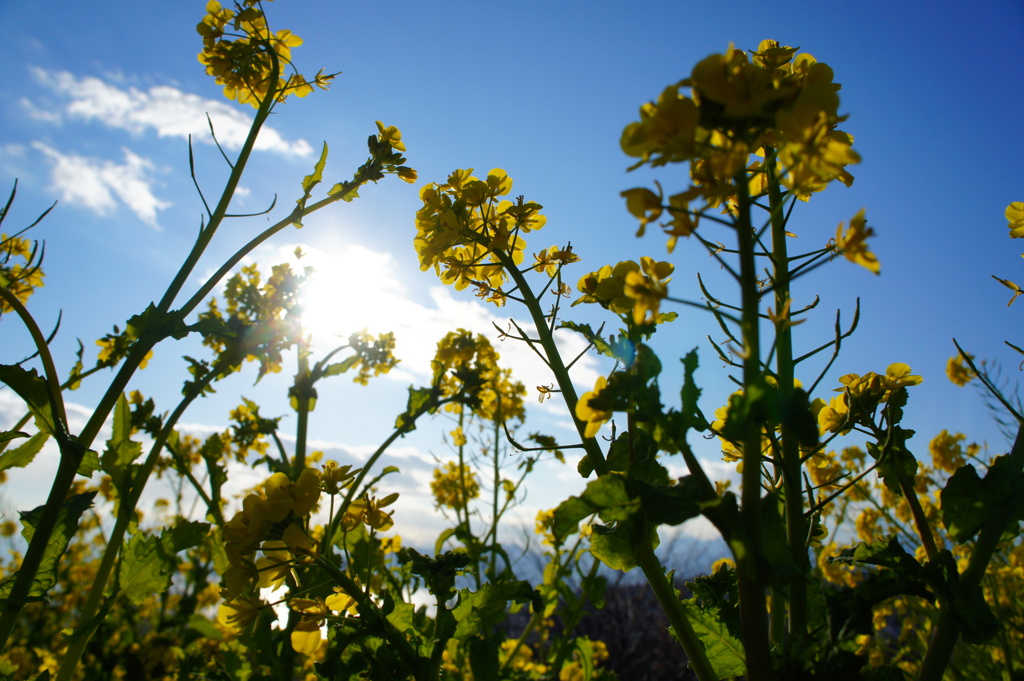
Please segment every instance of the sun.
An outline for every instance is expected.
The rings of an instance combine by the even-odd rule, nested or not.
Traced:
[[[303,256],[299,261],[299,266],[311,266],[314,270],[303,289],[303,325],[317,346],[325,350],[344,343],[351,333],[366,329],[373,335],[391,330],[396,322],[397,311],[405,298],[403,288],[394,273],[394,260],[390,254],[377,252],[358,245],[347,245],[331,253],[318,249],[302,246]]]

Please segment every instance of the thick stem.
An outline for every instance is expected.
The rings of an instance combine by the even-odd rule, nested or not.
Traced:
[[[772,240],[773,284],[775,295],[776,378],[779,395],[784,411],[792,404],[795,390],[795,368],[792,333],[789,259],[788,254],[785,218],[783,214],[784,203],[775,169],[775,155],[766,154],[765,165],[767,173]],[[781,425],[782,465],[784,490],[787,543],[792,557],[798,569],[789,581],[789,628],[792,635],[800,637],[807,633],[807,586],[806,577],[810,570],[807,546],[808,527],[804,515],[802,465],[800,449],[790,419],[784,419]],[[782,641],[772,636],[774,644]]]
[[[572,418],[588,458],[594,470],[600,475],[609,472],[606,461],[596,438],[585,436],[586,424],[576,416],[576,406],[579,399],[568,371],[557,348],[547,320],[539,303],[523,274],[510,256],[502,252],[495,252],[503,266],[515,283],[531,316],[548,364],[554,376],[567,408]]]
[[[155,440],[147,457],[132,480],[130,490],[125,498],[121,499],[117,516],[87,598],[83,606],[75,632],[71,638],[55,681],[70,681],[91,637],[102,622],[102,617],[96,617],[103,603],[105,593],[128,527],[134,515],[136,507],[165,443],[173,431],[177,423],[193,401],[203,394],[205,388],[220,372],[210,371],[192,393],[181,401],[166,422]]]
[[[667,577],[661,564],[654,552],[645,527],[644,534],[636,548],[637,565],[641,568],[670,623],[688,658],[690,665],[700,681],[718,681],[718,677],[710,663],[703,646],[692,626],[671,583]]]
[[[771,677],[765,576],[762,572],[763,554],[761,535],[761,456],[762,422],[752,421],[746,425],[746,431],[741,439],[743,456],[741,525],[743,535],[733,546],[737,567],[742,636],[746,654],[746,665],[750,681],[760,681]],[[762,379],[760,356],[759,311],[760,293],[758,287],[755,257],[755,236],[750,217],[750,201],[746,173],[741,171],[734,180],[737,191],[738,213],[735,226],[738,239],[739,265],[741,296],[741,327],[743,343],[743,382],[745,389],[757,385]]]

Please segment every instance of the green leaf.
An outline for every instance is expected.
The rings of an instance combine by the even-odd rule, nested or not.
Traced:
[[[598,332],[594,332],[589,324],[581,324],[570,321],[561,321],[558,328],[568,329],[581,334],[589,342],[594,345],[595,349],[601,354],[618,359],[627,365],[631,363],[632,359],[631,352],[627,352],[625,346],[619,345],[615,347],[600,334],[600,329]]]
[[[161,339],[169,337],[173,337],[180,340],[188,335],[189,327],[185,325],[181,317],[180,313],[161,311],[156,308],[155,304],[151,302],[143,312],[132,317],[127,321],[126,332],[129,337],[135,340],[141,339],[145,336]]]
[[[186,522],[165,530],[160,536],[139,533],[130,538],[122,550],[122,557],[118,574],[121,588],[120,595],[126,597],[134,603],[140,604],[152,594],[162,592],[169,588],[177,565],[176,554],[181,551],[199,545],[207,535],[210,525],[206,523],[196,522]]]
[[[605,475],[589,483],[581,496],[571,497],[559,505],[554,514],[553,533],[556,539],[560,541],[578,528],[578,523],[583,519],[597,512],[604,522],[612,522],[626,519],[640,509],[640,498],[630,498],[623,478],[617,475]]]
[[[58,518],[47,544],[32,584],[26,598],[28,602],[45,600],[48,592],[56,583],[59,563],[71,539],[77,530],[80,518],[83,512],[90,507],[97,492],[91,491],[72,496],[65,500],[59,512]],[[31,511],[19,513],[23,526],[22,535],[27,542],[31,541],[44,508],[41,506]],[[0,603],[7,603],[17,573],[0,583]]]
[[[904,429],[899,426],[894,426],[891,430],[891,439],[890,446],[884,453],[878,445],[871,443],[867,444],[868,453],[877,460],[881,456],[877,469],[878,474],[882,479],[887,488],[895,494],[902,495],[899,481],[901,476],[908,481],[912,481],[917,473],[918,463],[913,454],[906,448],[905,443],[913,435],[914,431]]]
[[[594,654],[592,642],[587,637],[578,637],[575,642],[575,648],[578,653],[577,658],[582,667],[584,681],[590,681],[593,675],[594,669],[593,662]]]
[[[682,413],[686,419],[689,426],[701,431],[707,429],[707,423],[698,406],[698,401],[702,391],[696,384],[694,380],[694,374],[699,365],[698,352],[694,347],[681,361],[684,368],[684,379],[680,394]]]
[[[37,374],[35,369],[27,370],[18,365],[0,365],[0,382],[10,387],[26,404],[35,419],[36,427],[41,431],[54,434],[56,421],[52,413],[49,393],[45,379]]]
[[[701,514],[702,509],[699,500],[702,493],[699,483],[691,476],[685,476],[672,486],[657,486],[634,480],[629,480],[629,488],[637,492],[648,520],[657,524],[678,525]]]
[[[84,452],[76,473],[89,479],[95,471],[100,470],[101,467],[99,454],[93,450],[88,450]]]
[[[328,154],[328,144],[324,142],[321,154],[314,167],[313,173],[304,177],[301,184],[303,191],[303,195],[296,201],[297,207],[293,214],[296,216],[293,223],[298,229],[304,226],[301,221],[302,213],[305,210],[307,201],[311,197],[314,187],[322,181],[323,173]]]
[[[4,451],[0,456],[0,471],[6,470],[10,468],[17,468],[24,467],[31,463],[42,447],[49,438],[50,434],[44,431],[40,431],[16,448]]]
[[[142,444],[131,440],[132,429],[131,424],[131,410],[127,399],[123,393],[119,397],[114,407],[112,435],[100,460],[101,469],[110,476],[117,490],[123,495],[128,492],[128,486],[131,481],[132,464],[142,452]]]
[[[534,590],[528,582],[517,580],[503,580],[493,583],[484,583],[477,592],[472,592],[468,589],[460,589],[458,603],[451,611],[458,623],[454,633],[454,638],[461,639],[471,636],[481,635],[486,636],[492,632],[493,628],[505,620],[508,601],[523,603],[531,601],[534,597]]]
[[[432,411],[436,406],[436,391],[431,388],[415,388],[410,385],[407,407],[406,411],[397,417],[395,427],[404,432],[410,432],[415,429],[415,420],[425,412]]]
[[[221,640],[225,637],[223,631],[216,626],[210,619],[199,614],[193,613],[188,620],[188,627],[203,637],[213,640]]]
[[[628,571],[637,566],[636,559],[635,547],[640,538],[642,524],[635,517],[627,521],[618,522],[614,528],[609,528],[595,523],[592,528],[590,552],[599,560],[611,568],[617,570]],[[648,525],[649,538],[655,547],[659,544],[656,526]]]
[[[321,154],[315,165],[313,173],[304,177],[301,185],[307,199],[310,196],[313,188],[322,181],[323,172],[328,154],[328,144],[324,142]]]
[[[973,537],[989,520],[998,520],[1008,525],[1013,521],[1019,521],[1024,513],[1024,477],[1019,466],[1006,456],[999,456],[990,465],[984,479],[980,479],[974,467],[969,464],[961,467],[948,479],[945,487],[940,494],[942,522],[955,542],[961,543]],[[1009,541],[1018,535],[1016,526],[1002,528],[1008,530],[1001,541]]]
[[[346,372],[359,362],[360,358],[358,355],[354,355],[340,362],[331,364],[324,367],[320,375],[323,377],[328,377],[341,374]]]
[[[742,676],[746,673],[744,648],[740,640],[734,637],[720,620],[716,609],[702,609],[691,600],[681,602],[695,632],[703,645],[709,661],[719,678],[728,678]]]
[[[0,432],[0,444],[21,438],[25,438],[29,437],[29,434],[21,431],[15,431],[6,431]]]
[[[991,509],[987,508],[985,486],[973,465],[968,464],[957,469],[947,481],[944,489],[940,492],[941,518],[952,540],[957,543],[962,543],[973,537],[980,529],[988,517]]]

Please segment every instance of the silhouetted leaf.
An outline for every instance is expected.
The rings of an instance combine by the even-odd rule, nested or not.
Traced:
[[[58,518],[43,554],[41,561],[27,596],[27,602],[45,600],[48,592],[57,581],[57,572],[60,560],[77,529],[80,518],[83,512],[90,507],[97,492],[91,491],[72,496],[65,500],[60,510]],[[33,510],[19,514],[23,526],[22,535],[27,542],[31,541],[44,508],[40,506]],[[0,604],[7,601],[17,573],[0,583]]]

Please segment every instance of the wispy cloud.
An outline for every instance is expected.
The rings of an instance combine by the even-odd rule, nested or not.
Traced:
[[[33,142],[32,146],[44,154],[52,163],[51,177],[54,188],[65,202],[82,206],[100,215],[106,215],[114,212],[119,200],[141,220],[158,230],[157,211],[168,208],[171,203],[157,198],[152,191],[150,175],[155,168],[151,161],[123,148],[124,163],[119,164],[109,160],[81,156],[73,153],[64,154],[41,142]]]
[[[57,123],[61,116],[100,123],[137,134],[152,131],[161,137],[187,138],[190,134],[195,140],[212,144],[207,119],[208,114],[220,142],[226,149],[237,149],[241,147],[249,131],[251,120],[246,114],[224,101],[206,99],[169,86],[154,86],[145,91],[132,87],[124,88],[95,77],[77,77],[67,71],[51,71],[32,66],[31,72],[38,81],[64,98],[59,112],[42,107],[24,98],[22,105],[34,119]],[[312,147],[303,139],[287,140],[275,129],[265,125],[255,145],[256,150],[271,151],[287,155],[305,157],[312,153]]]

